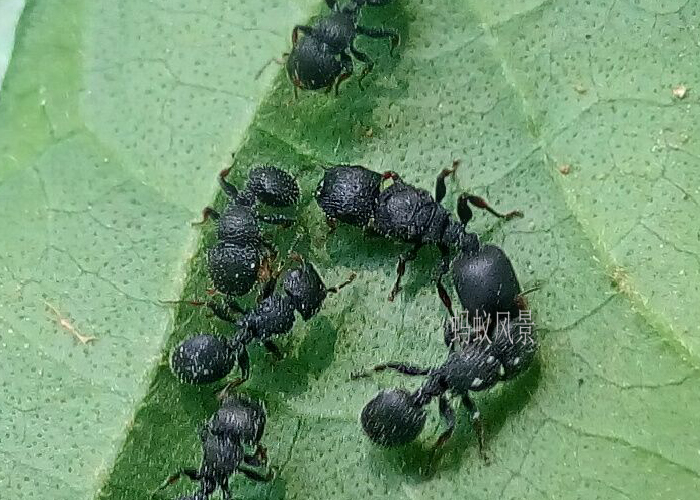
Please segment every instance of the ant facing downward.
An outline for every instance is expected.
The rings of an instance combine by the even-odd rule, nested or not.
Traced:
[[[357,84],[362,88],[362,80],[374,68],[374,62],[370,57],[355,46],[355,40],[358,34],[374,38],[391,38],[391,55],[399,42],[399,35],[394,30],[370,28],[358,25],[359,9],[365,5],[385,5],[390,0],[353,0],[340,7],[335,0],[325,0],[332,12],[318,20],[313,26],[301,25],[295,26],[292,33],[293,46],[286,63],[287,72],[294,86],[295,97],[297,97],[297,88],[305,90],[315,90],[325,88],[328,92],[334,87],[337,96],[339,85],[354,72],[352,56],[365,64]],[[300,32],[305,35],[299,39]]]
[[[200,483],[200,490],[191,495],[182,496],[177,500],[207,500],[217,488],[221,489],[224,500],[230,499],[229,478],[234,473],[241,473],[253,481],[268,482],[275,476],[271,469],[265,475],[254,469],[265,465],[266,459],[265,449],[259,444],[264,431],[266,417],[265,410],[259,402],[238,396],[228,398],[222,402],[220,409],[210,418],[200,430],[199,435],[203,452],[202,462],[198,469],[184,468],[169,477],[156,491],[160,491],[183,476]],[[255,446],[255,451],[252,455],[246,452],[245,446]]]

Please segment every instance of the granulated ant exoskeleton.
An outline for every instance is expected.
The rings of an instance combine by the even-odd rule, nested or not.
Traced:
[[[230,169],[223,170],[219,176],[219,183],[230,200],[222,214],[207,206],[203,213],[204,221],[210,218],[217,221],[217,230],[218,242],[208,250],[207,261],[211,278],[215,289],[230,298],[246,295],[260,279],[266,268],[263,263],[273,258],[277,251],[263,238],[258,222],[262,222],[288,227],[294,220],[282,215],[268,215],[258,213],[257,203],[272,207],[286,207],[294,205],[298,201],[300,194],[298,185],[294,177],[274,166],[260,166],[252,169],[249,173],[245,188],[241,191],[225,180]]]
[[[230,499],[229,478],[233,473],[241,473],[253,481],[269,482],[275,475],[271,470],[264,474],[255,469],[262,466],[265,459],[259,444],[263,432],[266,417],[264,409],[259,402],[239,397],[225,399],[219,410],[205,424],[200,430],[200,438],[203,454],[201,465],[198,469],[184,468],[169,477],[158,490],[162,489],[175,482],[183,475],[200,483],[200,490],[193,494],[182,497],[178,500],[198,499],[196,500],[207,500],[217,488],[221,489],[224,499]],[[254,445],[258,447],[255,454],[247,454],[243,444]]]
[[[344,282],[334,287],[326,287],[315,268],[299,256],[295,256],[300,266],[286,272],[283,278],[284,293],[274,293],[276,278],[272,278],[256,307],[236,320],[231,315],[231,311],[223,308],[212,307],[213,311],[222,319],[236,325],[236,334],[230,338],[219,337],[211,334],[200,334],[185,340],[174,349],[171,356],[171,370],[181,382],[193,384],[206,384],[222,379],[238,364],[242,376],[228,385],[227,389],[238,385],[248,379],[250,370],[247,346],[253,342],[260,342],[277,357],[282,356],[273,339],[291,332],[295,319],[295,311],[299,313],[304,320],[309,320],[319,311],[327,295],[338,292],[355,278],[354,273]]]
[[[397,173],[390,171],[380,174],[359,166],[340,165],[327,168],[316,192],[317,203],[324,212],[331,228],[339,221],[355,226],[368,229],[388,239],[412,244],[414,248],[400,256],[397,268],[397,278],[388,299],[393,300],[401,288],[401,279],[405,272],[406,263],[415,259],[420,248],[425,245],[436,245],[441,253],[442,259],[437,278],[437,285],[440,296],[448,309],[452,311],[449,297],[441,282],[441,278],[449,268],[453,249],[465,255],[472,255],[479,252],[480,246],[477,235],[466,231],[466,226],[473,216],[470,205],[485,210],[498,217],[506,219],[522,216],[521,212],[513,211],[503,214],[493,210],[483,198],[464,192],[458,199],[457,211],[459,222],[440,204],[446,193],[445,179],[454,173],[460,162],[454,161],[452,168],[443,169],[437,177],[434,197],[425,190],[405,183]],[[384,182],[390,180],[392,184],[384,189]]]

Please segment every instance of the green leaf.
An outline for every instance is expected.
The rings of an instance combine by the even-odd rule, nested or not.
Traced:
[[[188,223],[214,198],[216,173],[235,149],[241,166],[268,161],[295,172],[305,192],[296,229],[272,233],[284,251],[294,238],[331,284],[355,270],[359,277],[309,322],[298,321],[292,334],[281,342],[287,358],[275,363],[259,348],[252,349],[252,377],[243,390],[266,401],[269,421],[265,442],[279,476],[268,485],[235,478],[232,489],[241,498],[299,499],[416,498],[693,498],[700,484],[700,438],[696,431],[700,339],[693,312],[700,299],[700,229],[694,218],[700,197],[700,160],[696,54],[700,12],[693,2],[678,0],[445,1],[435,4],[410,0],[367,11],[362,24],[397,27],[404,39],[395,59],[382,42],[361,40],[360,45],[378,61],[363,93],[351,78],[339,95],[304,94],[295,102],[285,76],[271,64],[259,81],[275,81],[270,95],[254,77],[269,58],[287,49],[290,27],[324,6],[254,5],[203,9],[200,4],[114,6],[107,2],[29,5],[18,31],[18,46],[0,98],[1,344],[4,355],[0,496],[69,498],[143,499],[171,472],[184,465],[196,465],[200,456],[195,427],[215,409],[214,388],[183,387],[173,380],[166,362],[170,347],[197,331],[230,332],[230,327],[189,306],[171,307],[160,300],[203,297],[208,284],[201,251],[214,237],[207,227],[202,241]],[[357,421],[358,412],[380,387],[415,386],[420,382],[386,374],[361,382],[348,380],[349,372],[385,359],[436,365],[445,355],[440,326],[444,315],[430,278],[438,253],[427,249],[409,266],[404,289],[395,303],[385,301],[403,245],[386,243],[344,226],[330,236],[311,195],[326,163],[347,162],[400,171],[408,181],[431,190],[437,172],[456,158],[464,160],[445,204],[452,209],[458,192],[468,190],[484,196],[499,208],[524,210],[525,219],[501,223],[479,212],[471,228],[507,250],[525,287],[542,284],[529,298],[542,339],[540,362],[523,377],[476,397],[486,425],[490,464],[481,462],[466,414],[460,409],[455,437],[433,461],[427,450],[441,429],[435,407],[419,442],[400,450],[383,451],[368,444]],[[49,303],[77,329],[99,338],[88,346],[78,345],[45,304]],[[166,499],[196,487],[184,483],[163,494]],[[690,89],[682,99],[672,91],[683,84]]]

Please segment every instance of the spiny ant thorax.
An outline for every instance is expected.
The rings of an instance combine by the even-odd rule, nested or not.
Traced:
[[[442,235],[442,244],[450,248],[469,254],[476,252],[480,247],[479,236],[475,233],[468,232],[462,223],[452,218],[451,217]]]

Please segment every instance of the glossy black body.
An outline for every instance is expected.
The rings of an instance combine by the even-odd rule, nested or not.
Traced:
[[[388,447],[403,445],[412,441],[419,435],[425,425],[426,414],[423,408],[415,404],[415,399],[413,395],[404,389],[387,389],[379,392],[371,401],[366,404],[361,413],[360,418],[363,429],[369,438],[378,445]]]
[[[381,6],[389,2],[383,1],[368,2],[362,1],[350,1],[341,6],[334,1],[328,1],[331,12],[321,18],[312,26],[299,25],[294,28],[292,36],[293,45],[286,62],[287,73],[295,89],[314,90],[325,88],[329,90],[335,85],[336,93],[340,83],[354,72],[353,57],[366,64],[358,82],[360,86],[364,76],[372,70],[374,63],[368,55],[358,50],[354,43],[358,34],[376,38],[392,38],[392,51],[399,41],[398,34],[391,30],[365,28],[357,24],[360,8],[365,5]],[[304,35],[299,38],[300,31]]]
[[[511,261],[500,247],[488,244],[482,246],[476,251],[462,251],[454,259],[452,263],[452,273],[454,286],[463,310],[469,320],[479,317],[484,318],[484,323],[489,325],[489,330],[495,326],[500,314],[510,314],[515,319],[518,315],[520,300],[521,288]]]

